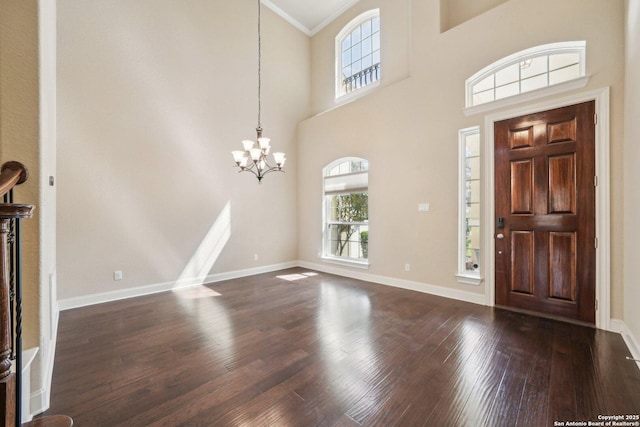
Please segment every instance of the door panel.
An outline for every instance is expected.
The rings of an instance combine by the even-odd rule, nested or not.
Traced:
[[[514,231],[511,235],[511,241],[512,247],[518,247],[519,251],[513,251],[511,255],[511,270],[512,274],[511,287],[511,291],[526,294],[533,295],[534,291],[534,237],[534,233],[530,231]]]
[[[533,159],[511,161],[511,214],[533,214],[533,192],[534,188],[533,175]]]
[[[576,249],[576,233],[566,232],[549,232],[549,258],[550,274],[549,293],[550,297],[570,301],[576,301],[576,274],[575,267],[577,260],[575,259]]]
[[[575,214],[575,201],[576,185],[575,168],[575,153],[564,155],[549,157],[549,214]]]
[[[495,170],[496,218],[504,217],[504,227],[496,230],[496,304],[567,317],[591,323],[595,322],[595,191],[594,185],[595,167],[595,148],[594,101],[511,119],[495,123]]]

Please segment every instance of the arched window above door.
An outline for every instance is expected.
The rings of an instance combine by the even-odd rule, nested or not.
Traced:
[[[586,77],[586,41],[571,41],[541,45],[515,53],[499,60],[482,69],[466,80],[465,87],[466,96],[465,105],[468,109],[529,93],[538,92],[546,88],[556,89],[552,93],[572,89],[576,86],[567,84],[577,82],[583,87],[587,82],[581,79]],[[541,96],[546,95],[544,91]]]

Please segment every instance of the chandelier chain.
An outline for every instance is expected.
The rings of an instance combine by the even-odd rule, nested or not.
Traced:
[[[258,0],[258,128],[261,128],[261,0]]]

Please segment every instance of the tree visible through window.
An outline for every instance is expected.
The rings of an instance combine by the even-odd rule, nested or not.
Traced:
[[[325,217],[324,257],[364,262],[368,259],[369,230],[368,225],[368,162],[363,159],[351,158],[338,160],[325,168],[324,179]]]
[[[352,193],[354,194],[338,195],[332,196],[331,201],[331,223],[328,227],[333,228],[331,233],[334,244],[332,249],[333,255],[360,258],[367,258],[368,250],[364,247],[368,242],[368,233],[367,226],[363,224],[368,221],[368,193]],[[355,250],[352,243],[356,243]]]
[[[337,68],[336,97],[341,96],[368,85],[379,80],[381,71],[380,62],[380,23],[379,8],[364,13],[349,23],[336,38],[336,56]]]

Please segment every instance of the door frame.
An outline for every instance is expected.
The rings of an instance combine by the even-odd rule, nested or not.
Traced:
[[[495,159],[494,122],[590,101],[595,101],[595,111],[597,115],[597,123],[595,131],[595,167],[597,179],[596,194],[596,236],[599,244],[596,250],[596,327],[600,329],[611,330],[610,305],[610,169],[609,165],[610,151],[610,87],[600,89],[522,106],[486,115],[484,121],[484,141],[482,141],[482,152],[484,172],[484,181],[482,203],[482,251],[484,260],[482,266],[484,274],[486,306],[495,306],[495,225],[493,219],[495,215]]]

